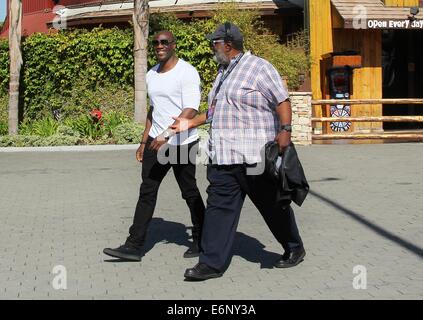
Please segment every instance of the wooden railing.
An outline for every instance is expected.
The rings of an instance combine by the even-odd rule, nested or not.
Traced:
[[[385,133],[343,133],[313,134],[313,140],[344,139],[401,139],[423,141],[423,131],[419,132],[410,132],[407,129],[407,132]],[[417,105],[423,105],[423,99],[343,99],[339,100],[335,99],[327,99],[325,100],[312,100],[311,104],[314,105],[351,105],[349,106],[368,104]],[[315,123],[318,122],[394,122],[423,122],[423,116],[364,116],[360,117],[312,117],[311,121]]]

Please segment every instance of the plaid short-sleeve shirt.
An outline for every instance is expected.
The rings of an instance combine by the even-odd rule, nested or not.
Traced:
[[[217,96],[215,93],[224,69],[220,69],[208,98],[209,108],[215,100],[215,105],[208,144],[209,156],[214,164],[223,165],[240,164],[244,163],[253,164],[261,161],[260,152],[268,141],[273,141],[280,126],[278,117],[275,110],[278,105],[289,98],[288,93],[277,70],[267,61],[263,59],[246,52],[232,71],[223,82]],[[226,69],[230,69],[235,60],[234,58]]]

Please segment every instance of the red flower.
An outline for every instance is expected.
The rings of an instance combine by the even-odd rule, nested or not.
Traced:
[[[102,116],[102,112],[101,111],[97,109],[94,109],[90,111],[90,116],[96,120],[97,121],[101,120]]]

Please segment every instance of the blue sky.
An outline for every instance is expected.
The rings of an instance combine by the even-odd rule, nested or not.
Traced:
[[[6,14],[6,0],[0,0],[0,22],[3,22],[5,18]]]

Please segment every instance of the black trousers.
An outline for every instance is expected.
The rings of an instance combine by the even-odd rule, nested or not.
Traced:
[[[267,225],[274,236],[288,253],[295,248],[302,247],[303,245],[296,223],[293,210],[290,205],[290,201],[275,203],[276,190],[273,184],[265,174],[259,175],[246,175],[246,165],[209,165],[207,169],[207,177],[210,184],[207,190],[208,196],[201,245],[203,251],[200,255],[199,261],[222,272],[228,267],[232,252],[232,248],[241,211],[246,195],[248,195],[263,217]]]
[[[169,156],[177,162],[162,164],[158,162],[158,153],[148,149],[149,143],[154,140],[149,136],[144,153],[142,168],[142,182],[140,187],[139,198],[136,207],[133,223],[129,230],[129,236],[126,241],[127,244],[137,247],[141,247],[144,244],[147,233],[148,226],[152,218],[156,204],[159,187],[163,179],[171,168],[172,168],[183,198],[186,202],[189,208],[193,225],[192,234],[194,242],[200,240],[204,216],[205,207],[197,186],[195,175],[196,169],[195,163],[191,163],[188,159],[187,153],[193,148],[195,153],[198,151],[198,141],[193,142],[188,145],[182,146],[170,146],[166,153],[167,157],[170,153],[178,155],[176,157]]]

